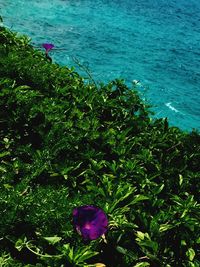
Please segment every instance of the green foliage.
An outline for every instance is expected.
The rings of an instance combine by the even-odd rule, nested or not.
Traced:
[[[87,82],[72,69],[48,62],[42,52],[32,49],[28,37],[20,36],[2,27],[0,31],[0,172],[1,176],[0,215],[0,266],[101,266],[96,263],[111,267],[173,266],[200,266],[200,253],[199,249],[200,237],[199,221],[200,215],[199,193],[200,187],[200,163],[199,133],[195,130],[190,133],[184,132],[175,127],[169,127],[166,119],[152,120],[148,104],[142,101],[134,88],[128,88],[121,79],[113,81],[108,84],[95,84],[91,77],[91,82]],[[109,230],[105,237],[86,244],[74,230],[72,223],[72,208],[86,204],[93,204],[99,206],[107,213],[109,221]]]

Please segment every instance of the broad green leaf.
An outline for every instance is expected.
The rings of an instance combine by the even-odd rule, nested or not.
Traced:
[[[186,253],[186,254],[190,261],[194,261],[193,260],[195,256],[195,252],[193,248],[189,248],[187,252]]]
[[[62,238],[60,237],[54,236],[52,237],[45,237],[43,238],[49,242],[49,243],[53,245],[59,242]]]
[[[116,248],[118,252],[120,252],[122,254],[126,255],[127,253],[127,249],[124,248],[120,246],[117,246]]]
[[[13,186],[9,184],[4,184],[4,188],[8,190],[11,189],[13,189]]]
[[[183,177],[180,173],[179,175],[179,185],[181,186],[183,182]]]
[[[22,90],[27,89],[31,89],[31,87],[26,85],[20,85],[22,86],[18,86],[18,87],[14,89],[17,90]]]
[[[68,243],[66,244],[64,244],[63,247],[65,251],[68,251],[70,248],[70,244]]]
[[[163,184],[157,188],[153,191],[155,195],[158,195],[163,189],[165,185]]]
[[[10,155],[10,152],[9,151],[5,151],[5,152],[0,153],[0,158]]]
[[[151,265],[147,262],[141,262],[139,263],[138,263],[132,267],[146,267]]]
[[[68,249],[70,250],[69,251],[68,256],[70,259],[71,260],[73,261],[74,257],[74,251],[73,247]]]
[[[159,232],[163,232],[168,230],[172,228],[173,228],[173,226],[169,224],[161,224],[159,230]]]
[[[140,240],[144,240],[145,236],[145,233],[141,232],[142,231],[138,231],[137,230],[136,235]]]
[[[150,198],[144,195],[139,195],[141,194],[137,195],[136,195],[134,199],[130,204],[132,205],[144,200],[148,200]]]
[[[185,240],[181,240],[181,244],[182,246],[186,246],[187,244]]]
[[[147,247],[152,249],[154,253],[156,253],[158,249],[158,243],[154,241],[146,239],[145,240],[141,240],[141,241],[137,243],[142,247]]]
[[[79,254],[79,256],[75,262],[76,263],[80,263],[85,261],[99,254],[99,252],[97,252],[89,250],[89,251],[84,252],[83,254]]]
[[[21,251],[24,247],[27,240],[26,239],[25,237],[24,240],[20,239],[19,238],[15,244],[15,248],[19,251]]]
[[[7,172],[6,168],[5,168],[2,166],[0,166],[0,172]]]
[[[185,209],[182,214],[180,218],[186,217],[184,216],[188,213],[188,209]]]

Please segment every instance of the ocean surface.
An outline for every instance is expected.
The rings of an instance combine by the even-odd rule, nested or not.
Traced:
[[[91,75],[96,82],[100,81],[107,82],[116,78],[124,79],[127,85],[131,86],[133,80],[140,80],[138,88],[143,98],[153,105],[153,109],[156,113],[156,117],[168,117],[170,125],[177,126],[189,132],[194,128],[200,130],[200,0],[92,0],[0,0],[0,14],[3,18],[4,25],[18,32],[29,35],[32,39],[32,44],[42,49],[41,44],[45,42],[50,42],[54,44],[56,49],[51,52],[52,60],[62,65],[75,66],[78,72],[87,77],[87,73],[77,65],[77,61],[90,70]]]

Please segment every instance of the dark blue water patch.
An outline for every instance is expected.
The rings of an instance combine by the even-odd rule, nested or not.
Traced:
[[[74,1],[60,0],[49,1],[27,0],[6,1],[0,0],[0,8],[6,25],[17,31],[30,35],[34,44],[38,46],[43,42],[53,42],[57,48],[62,48],[66,50],[55,50],[52,54],[53,59],[62,65],[74,66],[74,58],[78,59],[80,63],[87,66],[90,70],[95,80],[106,82],[115,78],[123,78],[129,86],[134,79],[140,80],[142,85],[149,88],[146,92],[146,96],[153,105],[158,117],[168,117],[171,124],[187,130],[194,128],[200,129],[200,112],[199,108],[200,90],[200,52],[199,48],[200,38],[200,2],[196,0],[167,0],[111,0],[78,0]],[[81,74],[87,74],[78,69]]]

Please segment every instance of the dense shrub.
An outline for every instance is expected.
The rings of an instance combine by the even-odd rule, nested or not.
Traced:
[[[199,256],[200,230],[199,226],[200,212],[199,196],[200,184],[200,134],[196,131],[184,132],[177,128],[168,126],[167,118],[161,119],[152,119],[149,107],[139,96],[135,88],[129,88],[120,80],[115,80],[106,85],[87,82],[72,69],[49,62],[41,51],[33,50],[27,37],[19,36],[1,26],[0,33],[0,169],[1,176],[0,216],[0,266],[99,266],[94,263],[102,263],[109,267],[173,266],[200,266]],[[109,221],[109,228],[105,239],[98,239],[86,244],[73,229],[72,220],[72,208],[87,204],[93,204],[102,208],[107,214]]]

